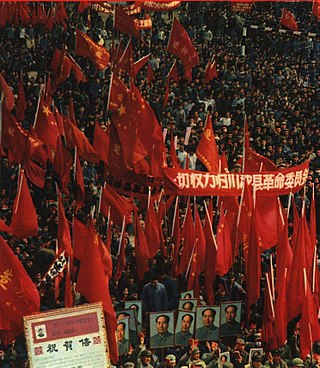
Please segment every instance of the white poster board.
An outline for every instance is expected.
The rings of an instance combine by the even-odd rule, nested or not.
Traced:
[[[101,302],[70,308],[64,308],[28,316],[24,317],[24,325],[28,351],[30,368],[49,368],[53,367],[58,368],[83,368],[87,367],[94,368],[109,367],[111,366],[108,354],[107,336],[102,306]]]

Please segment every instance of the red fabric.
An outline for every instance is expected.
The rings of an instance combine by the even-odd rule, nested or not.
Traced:
[[[133,69],[133,75],[136,76],[139,72],[145,65],[148,61],[150,57],[151,53],[150,53],[145,56],[139,59],[138,61],[134,62]]]
[[[2,237],[0,235],[0,251],[1,255],[0,260],[0,275],[7,275],[8,283],[1,283],[2,287],[0,289],[0,317],[9,322],[12,327],[20,332],[23,332],[23,316],[38,312],[40,305],[40,297],[36,287],[19,260]]]
[[[0,231],[3,232],[9,233],[12,234],[12,232],[11,228],[7,225],[6,224],[1,218],[0,220]]]
[[[210,114],[208,114],[206,124],[204,131],[201,136],[201,138],[197,147],[196,152],[198,158],[205,166],[209,172],[219,173],[219,156],[216,142],[214,132],[212,127],[212,123]]]
[[[136,262],[137,266],[138,264],[137,271],[137,278],[138,282],[142,280],[144,276],[145,272],[149,271],[148,262],[150,256],[146,238],[141,226],[140,220],[139,220],[137,212],[136,212],[134,217],[135,219],[135,244]]]
[[[70,173],[73,163],[72,157],[70,153],[64,146],[62,142],[60,137],[58,137],[56,148],[56,150],[54,160],[54,171],[59,177],[58,184],[60,189],[64,194],[68,193],[68,185],[70,181]]]
[[[76,172],[75,176],[76,192],[75,190],[76,198],[76,212],[81,208],[83,207],[85,200],[85,192],[84,185],[83,170],[80,161],[77,154],[76,159]]]
[[[123,101],[125,97],[129,92],[129,90],[123,82],[117,77],[113,74],[112,76],[109,97],[108,106],[108,110],[113,111],[113,112],[117,110],[123,105]]]
[[[287,338],[287,324],[289,321],[287,315],[287,297],[286,299],[287,292],[288,278],[288,274],[290,270],[288,268],[288,272],[285,271],[281,280],[278,281],[278,255],[277,258],[277,268],[276,291],[276,295],[277,295],[275,304],[276,328],[276,338],[274,342],[275,344],[270,348],[279,348],[286,344]]]
[[[36,133],[39,139],[43,141],[53,149],[57,148],[56,147],[57,139],[59,135],[59,129],[54,114],[50,108],[50,105],[45,102],[43,95],[40,101],[38,113],[35,128]]]
[[[127,14],[120,6],[117,6],[115,10],[114,21],[114,28],[119,31],[134,37],[139,40],[141,39],[141,34],[139,29],[134,21],[134,19]]]
[[[315,0],[314,2],[313,0],[312,13],[313,15],[319,19],[320,17],[320,4],[319,0]]]
[[[218,75],[216,67],[216,63],[215,61],[213,62],[210,60],[207,65],[206,68],[205,72],[205,76],[204,83],[208,83],[209,82],[214,78],[218,78]]]
[[[178,274],[184,273],[187,269],[192,253],[195,241],[195,229],[192,215],[190,201],[189,197],[188,202],[187,209],[183,226],[181,232],[181,237],[184,241],[178,270]]]
[[[317,227],[316,212],[315,200],[314,191],[314,187],[313,189],[311,202],[310,209],[310,223],[309,221],[310,235],[311,244],[314,248],[316,246],[317,242],[317,232],[316,225]]]
[[[108,217],[109,209],[110,206],[110,218],[116,225],[121,226],[123,221],[123,217],[126,216],[126,222],[128,222],[131,217],[131,213],[134,210],[135,206],[132,200],[126,198],[117,193],[111,186],[106,183],[105,188],[102,188],[102,193],[100,210],[102,214],[106,217]]]
[[[173,225],[172,234],[174,246],[173,259],[173,274],[176,275],[178,270],[177,267],[178,266],[179,252],[181,236],[180,225],[180,218],[179,201],[179,197],[177,197],[174,212]]]
[[[27,177],[32,183],[40,188],[44,188],[45,182],[46,172],[47,171],[42,168],[33,162],[27,157],[24,162],[24,165],[25,173]]]
[[[294,15],[288,10],[284,8],[282,12],[280,23],[287,28],[293,31],[298,31],[298,26],[295,19]]]
[[[220,163],[221,169],[220,167],[221,173],[229,173],[228,165],[226,156],[225,151],[223,151],[220,157]]]
[[[134,69],[133,65],[134,65],[133,51],[131,39],[130,39],[120,59],[116,65],[115,66],[116,72],[121,73],[121,71],[125,71],[130,75],[128,76],[134,77]]]
[[[63,204],[61,196],[59,190],[57,194],[58,198],[58,234],[57,239],[58,237],[58,243],[59,251],[60,253],[64,251],[65,251],[65,255],[68,256],[72,257],[73,255],[73,251],[72,247],[70,230],[68,221],[65,215],[64,207]]]
[[[76,286],[76,290],[86,298],[88,302],[98,302],[102,301],[105,314],[110,358],[113,363],[118,362],[118,349],[115,336],[116,326],[116,318],[110,295],[109,286],[109,278],[105,273],[99,249],[95,244],[95,240],[91,231],[81,224],[82,234],[85,238],[78,242],[75,238],[74,249],[80,262],[80,267]]]
[[[292,204],[293,218],[293,230],[291,240],[292,248],[294,252],[295,249],[297,240],[299,225],[300,219],[296,204],[295,203],[294,197],[292,197],[291,206]]]
[[[122,275],[126,268],[126,246],[124,234],[124,230],[123,230],[120,237],[121,243],[120,245],[119,243],[120,248],[120,252],[117,256],[117,262],[116,269],[114,277],[115,281],[119,281]]]
[[[72,288],[70,273],[69,267],[67,265],[67,268],[65,278],[65,294],[64,303],[66,308],[72,307],[74,303],[74,298]]]
[[[19,121],[23,121],[25,116],[24,114],[27,106],[27,104],[25,96],[23,81],[22,74],[20,77],[18,89],[16,104],[16,116]]]
[[[92,40],[89,36],[77,29],[76,32],[76,43],[75,54],[80,56],[84,56],[91,60],[95,64],[98,69],[103,70],[107,68],[109,64],[110,59],[110,55],[108,51],[102,46]]]
[[[95,233],[96,238],[97,236],[99,247],[99,249],[105,272],[108,277],[112,277],[113,265],[111,256],[110,252],[108,248],[103,242],[100,236]]]
[[[191,68],[195,66],[199,61],[198,54],[190,39],[188,34],[179,21],[175,17],[173,23],[171,32],[167,49],[168,52],[174,55],[180,59],[185,68]]]
[[[71,56],[72,55],[68,54],[68,57],[71,62],[72,70],[76,79],[77,82],[86,82],[87,80],[87,78],[84,73],[80,66],[77,63]]]
[[[30,193],[25,175],[22,169],[19,176],[17,194],[14,201],[12,217],[10,227],[15,237],[20,238],[25,238],[31,236],[36,236],[38,233],[38,220],[36,211]]]
[[[65,132],[66,136],[66,145],[69,149],[73,149],[77,147],[79,157],[90,162],[95,163],[99,162],[99,156],[90,143],[88,139],[81,130],[74,125],[70,120],[70,119],[63,115],[63,119]]]
[[[148,84],[149,84],[154,80],[156,79],[152,68],[149,62],[148,63],[147,76]]]
[[[261,330],[262,330],[261,338],[264,344],[265,351],[270,351],[273,347],[275,336],[275,318],[274,305],[273,298],[271,292],[271,285],[266,283],[265,288],[264,296],[263,313],[262,326]],[[266,275],[268,276],[270,281],[270,275],[267,273]]]
[[[206,240],[205,263],[204,275],[206,280],[205,284],[205,288],[207,299],[208,304],[214,305],[214,298],[213,285],[216,275],[216,266],[215,266],[217,258],[217,251],[212,226],[213,211],[212,210],[212,199],[210,205],[206,213],[204,229],[204,232]]]
[[[150,204],[147,212],[145,224],[145,234],[148,246],[150,258],[152,258],[158,253],[160,245],[160,231],[152,200],[151,196]]]
[[[82,13],[89,7],[90,3],[91,2],[86,1],[82,1],[78,3],[78,12],[81,13]]]
[[[313,343],[320,339],[320,331],[319,326],[318,313],[316,305],[313,297],[311,292],[309,283],[307,279],[306,270],[304,270],[304,296],[302,306],[302,314],[300,324],[300,355],[302,359],[306,359],[308,355],[313,349]]]
[[[238,226],[237,230],[238,232],[238,243],[243,243],[243,252],[246,259],[248,252],[248,248],[251,235],[251,228],[252,222],[251,220],[253,208],[253,198],[252,190],[245,181],[245,185],[242,198],[240,204],[240,214]],[[237,253],[237,247],[236,249],[236,255]],[[238,245],[236,243],[236,248]]]
[[[77,124],[75,114],[73,101],[72,96],[70,96],[69,101],[68,112],[68,116],[70,120],[73,124],[77,126]]]
[[[260,260],[261,252],[261,240],[259,234],[257,233],[256,220],[255,210],[253,208],[252,219],[251,232],[249,244],[248,255],[246,262],[246,276],[247,304],[248,308],[252,305],[256,303],[260,297],[260,290],[261,268],[261,258]]]
[[[0,73],[0,89],[4,94],[4,103],[7,109],[7,110],[12,111],[15,105],[15,102],[13,93],[11,89],[7,83],[2,73]]]
[[[110,136],[110,131],[109,127],[106,131],[102,129],[102,128],[98,122],[96,122],[95,125],[93,144],[93,146],[94,150],[98,153],[100,160],[106,163],[107,165],[109,162],[109,158]]]
[[[170,140],[170,156],[173,169],[174,168],[180,168],[180,165],[178,161],[175,145],[174,140],[173,131],[171,131]]]
[[[215,267],[215,271],[220,277],[226,274],[232,266],[233,262],[233,255],[232,248],[233,250],[231,239],[231,230],[229,225],[225,217],[223,202],[222,202],[220,210],[220,217],[217,230],[216,243],[217,241],[217,251]]]

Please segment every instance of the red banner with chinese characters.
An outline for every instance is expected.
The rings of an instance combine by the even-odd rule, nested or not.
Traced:
[[[231,5],[231,11],[234,12],[240,12],[251,13],[252,11],[252,5],[254,5],[250,2],[232,2]]]
[[[134,20],[138,28],[143,29],[152,29],[152,21],[150,15],[146,15],[144,19],[136,19]]]
[[[257,194],[270,195],[283,195],[297,192],[303,187],[306,182],[309,170],[309,160],[302,164],[275,172],[238,173],[225,173],[215,174],[207,172],[195,171],[171,168],[164,168],[165,188],[167,194],[183,195],[188,196],[240,196],[245,181],[256,190]]]
[[[173,10],[180,6],[181,1],[171,1],[167,2],[149,1],[144,1],[142,4],[142,5],[145,10],[152,11],[166,11]]]

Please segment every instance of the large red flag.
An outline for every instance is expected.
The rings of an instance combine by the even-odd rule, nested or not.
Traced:
[[[106,69],[109,64],[110,59],[110,55],[108,51],[102,46],[92,40],[89,36],[77,29],[76,32],[76,43],[75,54],[77,55],[84,56],[88,58],[95,64],[98,69],[102,70]]]
[[[123,219],[122,230],[119,239],[119,248],[117,256],[117,261],[116,270],[114,276],[115,281],[119,281],[122,275],[123,271],[125,271],[126,265],[126,244],[124,235],[125,223],[125,219]]]
[[[56,148],[57,139],[59,135],[59,129],[55,118],[55,114],[51,110],[49,105],[44,100],[44,96],[42,96],[40,102],[36,121],[35,130],[38,138],[54,149]]]
[[[197,147],[196,152],[198,159],[205,165],[209,172],[219,173],[219,156],[216,143],[215,136],[213,131],[211,117],[208,112],[207,117],[206,125],[203,133],[202,133],[200,141]]]
[[[45,170],[36,164],[27,157],[26,158],[23,167],[24,167],[26,176],[32,183],[40,188],[44,188],[45,182],[46,170]]]
[[[173,222],[172,228],[171,237],[174,244],[173,255],[172,253],[173,259],[173,267],[172,271],[173,275],[176,275],[178,270],[177,269],[178,262],[179,256],[179,252],[181,236],[180,225],[180,217],[179,202],[179,198],[177,195],[176,199],[172,224]]]
[[[27,106],[24,89],[23,82],[22,74],[21,74],[19,82],[17,98],[16,103],[16,116],[19,121],[23,121],[25,116],[24,113]]]
[[[150,202],[146,217],[145,226],[145,234],[148,245],[149,252],[150,258],[152,258],[158,253],[160,246],[160,231],[159,226],[152,201],[152,196]]]
[[[0,73],[0,90],[3,92],[4,96],[4,103],[7,109],[7,110],[12,111],[14,107],[15,103],[14,97],[13,93],[11,89],[8,85],[2,73]]]
[[[137,277],[138,281],[142,280],[145,274],[149,269],[148,265],[148,261],[150,257],[149,251],[146,238],[141,226],[140,220],[139,220],[137,212],[136,212],[134,217],[135,219],[135,251],[136,255],[137,273]]]
[[[293,31],[298,31],[298,26],[294,16],[290,11],[285,8],[283,8],[280,23],[287,28]]]
[[[112,111],[116,111],[121,108],[121,110],[124,103],[123,103],[125,96],[129,93],[129,89],[126,86],[119,78],[114,75],[116,74],[112,74],[112,75],[110,83],[110,90],[108,98],[108,110]]]
[[[150,62],[148,62],[147,76],[148,84],[149,84],[154,80],[156,79],[152,68],[150,64]]]
[[[66,218],[64,209],[61,196],[59,190],[57,194],[58,198],[58,248],[60,253],[64,251],[65,251],[65,255],[68,256],[72,257],[73,253],[72,245],[71,240],[70,230],[67,218]]]
[[[216,62],[211,60],[210,60],[207,65],[206,67],[205,74],[204,83],[208,83],[209,82],[214,78],[218,78],[218,75],[216,67]]]
[[[40,297],[35,285],[33,283],[26,271],[16,256],[2,237],[0,235],[0,251],[1,255],[0,260],[0,273],[1,277],[0,288],[0,317],[9,322],[14,328],[20,332],[23,332],[23,316],[38,312],[40,305]]]
[[[68,185],[70,181],[70,173],[73,163],[72,157],[70,153],[64,146],[60,137],[58,137],[55,154],[54,161],[54,172],[59,176],[58,183],[60,190],[67,195],[68,191]]]
[[[115,10],[114,21],[114,28],[119,31],[134,37],[139,40],[140,40],[141,36],[140,30],[135,23],[133,18],[128,15],[120,6],[117,6]]]
[[[173,24],[168,44],[167,48],[168,52],[174,55],[180,59],[185,68],[191,68],[195,66],[199,61],[198,53],[195,48],[190,39],[188,34],[179,21],[175,17],[173,23]]]
[[[262,327],[262,333],[261,338],[264,344],[265,351],[272,351],[275,337],[275,311],[273,297],[271,289],[271,284],[270,277],[269,273],[266,273],[266,281],[264,296],[263,312]]]
[[[66,144],[69,149],[73,149],[77,147],[79,157],[80,157],[90,162],[95,163],[99,161],[99,156],[90,143],[88,139],[81,130],[74,125],[70,120],[70,119],[63,115],[63,119],[66,137]]]
[[[21,170],[19,176],[17,194],[14,201],[12,217],[10,227],[15,237],[19,238],[23,238],[31,236],[36,236],[38,233],[38,220],[37,215],[28,186],[27,181],[24,174],[24,170]]]
[[[76,290],[85,297],[88,302],[102,302],[105,314],[108,337],[110,359],[115,364],[118,360],[118,348],[115,336],[116,326],[116,318],[110,295],[109,286],[109,277],[105,274],[104,267],[99,249],[99,247],[92,231],[91,231],[83,225],[81,226],[83,238],[78,242],[75,238],[74,246],[75,256],[80,260],[80,266],[76,286]]]
[[[106,163],[107,165],[109,162],[109,158],[110,136],[110,129],[107,129],[106,131],[102,128],[98,122],[96,122],[95,125],[93,144],[93,146],[94,150],[98,153],[100,160]]]
[[[124,215],[126,217],[126,221],[129,221],[131,214],[135,207],[133,201],[122,196],[115,191],[111,186],[106,183],[104,188],[102,188],[101,201],[100,212],[106,217],[108,217],[109,209],[110,207],[110,219],[117,225],[121,227]]]

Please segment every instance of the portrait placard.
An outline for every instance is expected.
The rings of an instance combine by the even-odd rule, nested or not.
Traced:
[[[198,301],[197,299],[179,299],[179,310],[185,310],[195,312],[196,310],[197,305]]]
[[[143,324],[142,315],[142,301],[140,300],[135,300],[133,301],[125,301],[125,309],[132,309],[134,310],[136,315],[137,325],[138,332],[141,332],[142,328],[142,322]]]
[[[184,311],[179,311],[179,312],[176,325],[175,334],[175,345],[182,346],[189,346],[189,338],[193,338],[194,334],[195,318],[195,314],[194,312]]]
[[[174,312],[160,312],[156,313],[150,313],[150,348],[157,348],[170,347],[174,346]]]
[[[231,301],[229,302],[225,302],[221,303],[221,311],[220,334],[222,336],[229,336],[238,335],[240,332],[241,323],[240,325],[242,302],[240,301]]]
[[[205,305],[207,306],[197,306],[196,315],[196,325],[195,338],[201,341],[215,341],[219,340],[219,333],[220,311],[220,306],[211,306]]]

